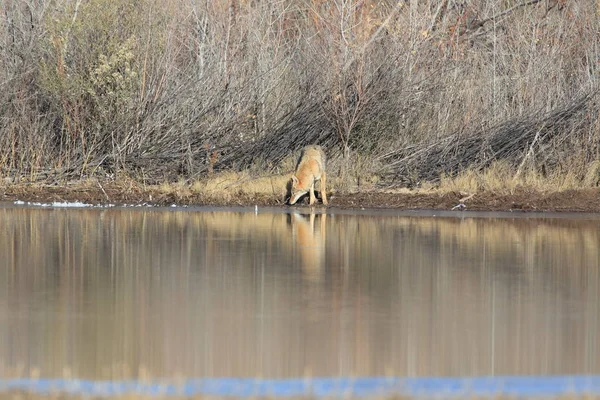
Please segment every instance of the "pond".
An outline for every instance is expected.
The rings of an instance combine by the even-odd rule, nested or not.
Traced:
[[[6,377],[70,377],[96,380],[166,377],[254,377],[273,378],[333,376],[455,376],[600,374],[600,217],[594,215],[427,213],[330,210],[311,214],[308,209],[145,208],[71,209],[3,205],[0,209],[0,375]]]

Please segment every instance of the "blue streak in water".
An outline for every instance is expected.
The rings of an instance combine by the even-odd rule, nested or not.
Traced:
[[[573,376],[520,376],[440,378],[432,377],[398,378],[382,377],[331,378],[327,377],[300,379],[207,378],[190,379],[177,383],[166,380],[156,380],[152,383],[132,380],[120,381],[98,381],[71,379],[12,379],[0,380],[0,393],[18,390],[41,394],[66,393],[76,395],[100,397],[108,397],[129,394],[148,396],[193,396],[198,395],[248,397],[289,397],[296,396],[337,397],[341,396],[366,397],[391,395],[456,397],[468,395],[475,396],[492,396],[505,395],[517,397],[530,397],[572,395],[600,395],[600,375],[575,375]]]

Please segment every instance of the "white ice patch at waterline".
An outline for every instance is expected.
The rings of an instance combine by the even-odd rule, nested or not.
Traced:
[[[94,205],[75,201],[77,202],[52,202],[50,206],[53,207],[67,207],[74,208],[89,207],[93,207]]]
[[[59,202],[57,201],[49,203],[33,202],[26,202],[21,200],[17,200],[12,203],[15,205],[19,205],[41,207],[64,208],[88,208],[92,207],[97,208],[105,208],[114,207],[114,204],[103,205],[97,204],[99,205],[90,204],[77,201],[73,202]]]
[[[128,204],[122,204],[117,206],[116,204],[93,204],[85,203],[77,201],[73,202],[54,202],[50,203],[32,202],[27,201],[17,200],[12,202],[14,205],[29,206],[51,208],[111,208],[115,207],[128,208],[154,208],[159,206],[150,203]],[[188,205],[182,205],[173,204],[165,207],[174,208],[188,208]]]

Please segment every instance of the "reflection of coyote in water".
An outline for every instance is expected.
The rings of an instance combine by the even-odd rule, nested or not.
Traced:
[[[307,280],[316,281],[322,279],[325,268],[327,215],[318,213],[280,213],[216,212],[214,213],[204,213],[201,218],[197,218],[195,224],[201,226],[206,237],[204,257],[208,266],[220,261],[214,257],[224,257],[223,253],[231,256],[232,243],[238,243],[237,241],[221,240],[225,238],[235,238],[235,240],[247,240],[267,248],[277,248],[279,252],[289,259],[295,258],[296,266],[302,270],[302,274]]]
[[[303,270],[306,278],[319,280],[325,261],[326,220],[326,214],[321,214],[319,218],[320,220],[320,228],[315,232],[315,221],[316,215],[313,213],[309,214],[306,219],[303,215],[292,213],[292,235],[295,248],[299,253]]]
[[[320,146],[308,146],[303,149],[298,162],[295,173],[292,177],[292,189],[289,204],[293,205],[304,195],[308,192],[310,197],[309,204],[313,205],[316,199],[314,192],[315,183],[320,180],[320,192],[323,204],[328,205],[326,193],[326,174],[325,170],[326,164],[326,157],[323,150]]]

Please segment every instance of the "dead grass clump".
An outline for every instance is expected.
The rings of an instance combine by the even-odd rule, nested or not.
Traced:
[[[462,191],[471,192],[476,192],[480,191],[480,177],[477,172],[469,169],[453,177],[447,174],[443,174],[440,178],[440,183],[437,189],[443,192],[458,192]]]
[[[286,193],[286,187],[290,177],[289,175],[275,175],[259,177],[252,177],[247,171],[239,172],[235,172],[231,171],[218,174],[211,178],[196,181],[191,185],[190,189],[192,193],[212,199],[221,199],[225,201],[229,201],[238,194],[242,194],[246,196],[271,196],[279,198],[283,198]]]
[[[583,181],[584,186],[589,187],[598,187],[600,184],[600,160],[596,160],[591,162],[588,167],[585,174]]]
[[[166,182],[159,185],[155,188],[158,193],[165,195],[171,195],[175,196],[180,199],[187,198],[192,195],[192,191],[189,185],[184,181],[180,180],[180,181],[174,183],[170,183]]]
[[[519,170],[504,161],[493,162],[488,168],[481,171],[477,171],[471,168],[465,170],[454,176],[443,174],[440,178],[440,183],[436,188],[443,192],[458,192],[462,191],[472,193],[487,191],[499,193],[513,194],[517,189],[522,188],[544,193],[559,192],[569,190],[597,187],[600,179],[600,162],[596,161],[590,163],[584,170],[584,174],[578,174],[571,169],[563,170],[558,168],[545,174],[532,166]]]

